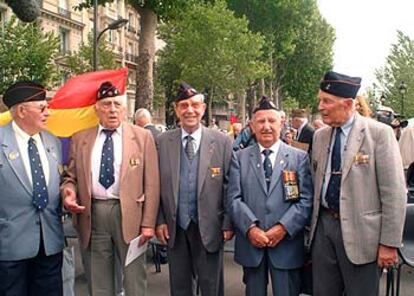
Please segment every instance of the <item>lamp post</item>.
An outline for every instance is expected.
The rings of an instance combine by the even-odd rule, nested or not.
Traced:
[[[102,31],[98,34],[97,33],[97,0],[94,0],[94,15],[93,44],[93,67],[94,71],[96,71],[98,67],[98,52],[99,40],[104,33],[109,30],[116,30],[124,26],[128,23],[128,19],[119,19],[115,21],[110,24]]]
[[[398,88],[401,95],[401,113],[403,116],[404,112],[404,97],[406,93],[407,89],[407,86],[405,82],[403,81],[402,80]]]

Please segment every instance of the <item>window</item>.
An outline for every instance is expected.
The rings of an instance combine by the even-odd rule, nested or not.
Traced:
[[[69,51],[69,30],[68,30],[64,28],[60,28],[59,32],[60,42],[60,51],[61,53],[65,53]]]

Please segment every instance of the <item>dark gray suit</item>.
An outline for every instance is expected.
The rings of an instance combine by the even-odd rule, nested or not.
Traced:
[[[229,137],[219,132],[202,127],[202,133],[199,151],[199,159],[197,181],[197,205],[198,219],[197,223],[191,223],[188,229],[184,230],[177,225],[177,218],[179,187],[180,163],[182,147],[181,136],[181,129],[177,129],[163,133],[157,139],[160,166],[161,202],[157,225],[167,224],[170,237],[168,242],[169,252],[171,295],[192,295],[192,282],[188,278],[188,273],[197,275],[202,295],[221,295],[223,286],[218,287],[222,279],[222,264],[223,230],[231,230],[229,205],[226,199],[226,192],[228,180],[228,174],[232,150],[232,144]]]
[[[281,142],[274,166],[268,191],[265,179],[263,165],[258,144],[234,153],[231,165],[228,195],[232,202],[232,208],[233,222],[236,230],[235,261],[245,268],[245,282],[247,286],[247,295],[266,295],[266,289],[268,269],[271,271],[273,288],[279,291],[277,295],[292,295],[292,291],[288,289],[289,283],[280,283],[276,276],[272,276],[276,271],[286,275],[285,270],[296,270],[296,280],[292,282],[299,290],[301,281],[297,279],[298,269],[304,264],[304,227],[309,222],[311,211],[313,192],[313,188],[310,171],[309,159],[306,153]],[[288,232],[287,237],[273,248],[257,248],[251,244],[247,236],[248,229],[254,223],[265,231],[278,224],[282,224]],[[300,200],[296,202],[285,201],[282,174],[283,170],[296,171],[300,193]],[[248,278],[260,268],[261,276],[257,277],[252,281]],[[248,291],[253,287],[254,291]]]

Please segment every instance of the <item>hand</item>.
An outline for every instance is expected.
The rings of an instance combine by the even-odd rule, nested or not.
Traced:
[[[228,241],[232,239],[234,235],[234,232],[230,230],[224,230],[223,233],[223,237],[224,241]]]
[[[252,245],[258,248],[263,248],[267,246],[269,242],[269,238],[268,238],[263,230],[256,226],[252,226],[248,231],[247,235],[249,240]]]
[[[379,267],[384,268],[392,267],[398,263],[398,253],[397,248],[393,247],[389,247],[384,245],[379,244],[377,263]]]
[[[161,243],[161,244],[166,245],[168,244],[169,236],[169,234],[167,224],[161,224],[156,227],[156,235],[158,239]]]
[[[145,242],[149,240],[153,237],[155,233],[153,228],[147,227],[141,227],[141,234],[140,232],[141,237],[140,241],[138,245],[138,246],[142,246]]]
[[[276,224],[276,225],[270,228],[265,234],[268,238],[269,240],[268,247],[275,247],[279,242],[283,240],[287,233],[286,229],[285,228],[282,224]]]
[[[63,203],[65,208],[71,212],[71,213],[76,214],[83,212],[85,210],[85,206],[81,206],[77,203],[77,199],[76,194],[73,190],[67,187],[63,189],[64,200]]]

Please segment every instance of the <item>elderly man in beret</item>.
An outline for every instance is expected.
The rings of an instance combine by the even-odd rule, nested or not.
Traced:
[[[284,143],[279,139],[281,126],[280,116],[274,105],[267,97],[263,97],[259,105],[254,111],[251,125],[256,135],[258,143],[254,145],[238,151],[233,154],[230,172],[228,196],[232,201],[232,216],[236,231],[235,254],[235,261],[243,267],[243,281],[246,286],[246,296],[262,296],[267,295],[267,287],[269,275],[272,283],[273,295],[290,296],[298,296],[301,288],[301,268],[304,263],[304,227],[309,223],[311,212],[313,193],[309,158],[306,152],[292,147]]]
[[[7,89],[3,97],[4,104],[10,109],[13,120],[10,124],[0,128],[0,183],[2,187],[0,193],[0,295],[63,295],[61,270],[62,264],[62,252],[64,245],[64,238],[61,220],[61,201],[59,189],[61,168],[61,147],[60,142],[56,137],[45,131],[48,112],[46,98],[46,91],[42,85],[29,81],[21,81],[14,84]]]
[[[214,296],[223,295],[223,242],[232,238],[229,205],[226,199],[229,166],[231,158],[232,148],[231,139],[221,132],[203,127],[200,123],[206,108],[204,96],[186,83],[181,83],[174,105],[175,112],[181,123],[181,127],[161,134],[157,139],[160,166],[161,194],[161,202],[156,231],[158,239],[164,244],[168,244],[168,252],[170,275],[170,295],[175,296],[179,295],[186,296],[195,295],[195,280],[197,278],[202,296]]]
[[[313,288],[315,296],[342,296],[378,295],[379,281],[382,268],[394,266],[398,259],[397,250],[401,245],[402,234],[405,214],[406,192],[402,163],[398,145],[391,127],[360,115],[355,111],[354,100],[360,86],[361,78],[348,76],[331,71],[326,73],[320,85],[319,98],[319,110],[323,120],[328,126],[320,129],[315,133],[312,157],[315,178],[314,183],[315,189],[314,204],[311,227],[312,254],[314,277]]]
[[[123,269],[123,285],[126,295],[146,295],[146,274],[145,253],[125,267],[125,261],[130,241],[141,235],[139,244],[143,244],[154,235],[159,202],[159,182],[158,159],[154,141],[150,132],[140,127],[124,122],[125,103],[118,89],[109,82],[103,82],[98,91],[95,107],[99,122],[98,126],[79,132],[72,137],[69,164],[61,189],[65,207],[74,214],[74,220],[79,236],[81,245],[90,259],[91,272],[90,277],[92,295],[115,295],[114,270],[114,257],[119,256]]]

